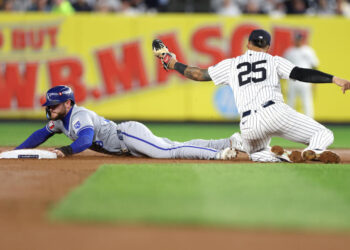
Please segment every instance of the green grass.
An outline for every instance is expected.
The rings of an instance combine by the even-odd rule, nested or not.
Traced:
[[[27,122],[23,122],[16,123],[4,122],[0,124],[0,146],[17,146],[20,144],[35,131],[44,127],[46,124],[45,122],[41,123],[33,122],[35,123]],[[72,143],[72,141],[62,134],[57,134],[49,139],[42,145],[47,147],[60,146],[66,145]]]
[[[350,165],[280,164],[177,164],[168,165],[145,164],[141,165],[105,165],[101,167],[80,186],[74,190],[58,204],[54,208],[50,213],[50,218],[54,220],[92,221],[102,222],[174,224],[191,225],[204,225],[224,227],[253,228],[268,228],[312,230],[350,230]]]
[[[239,127],[237,125],[225,124],[146,124],[156,135],[178,141],[184,141],[197,138],[206,139],[216,139],[229,137],[235,132],[239,131]],[[14,146],[18,145],[26,139],[32,132],[45,126],[45,123],[10,123],[0,123],[0,145],[5,146]],[[350,148],[350,126],[328,126],[334,132],[335,140],[331,147],[332,148]],[[62,146],[71,143],[71,141],[63,135],[56,135],[50,139],[42,146]],[[287,140],[280,138],[273,138],[271,145],[279,145],[291,148],[303,148],[304,145],[287,141]]]

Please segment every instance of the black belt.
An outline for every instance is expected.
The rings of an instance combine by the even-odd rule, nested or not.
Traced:
[[[121,130],[117,129],[117,134],[121,147],[121,151],[124,153],[129,152],[129,151],[124,141],[123,134],[123,132]]]
[[[122,131],[118,129],[117,128],[117,133],[118,139],[122,141],[123,139]]]
[[[264,107],[262,108],[265,108],[274,104],[275,104],[275,102],[271,100],[269,101],[268,101],[260,106]],[[251,110],[248,110],[242,113],[242,118],[243,118],[250,115],[251,114]]]

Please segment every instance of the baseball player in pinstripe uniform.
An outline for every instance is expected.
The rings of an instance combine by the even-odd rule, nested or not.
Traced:
[[[203,140],[199,139],[186,142],[178,142],[156,136],[142,123],[131,121],[118,124],[103,118],[92,111],[76,105],[73,90],[67,86],[56,86],[47,91],[45,104],[47,117],[49,121],[45,127],[36,131],[20,145],[15,149],[20,149],[35,148],[57,133],[63,133],[69,138],[74,141],[72,144],[58,148],[54,150],[58,157],[64,157],[81,152],[89,148],[98,152],[114,155],[120,155],[125,154],[132,155],[137,157],[146,156],[153,158],[204,159],[230,160],[236,158],[237,152],[229,146],[232,144],[232,138],[221,139],[217,140]]]
[[[282,161],[295,162],[301,162],[307,160],[318,160],[324,162],[338,163],[340,159],[338,155],[326,149],[334,141],[333,132],[311,118],[299,113],[284,103],[280,85],[279,79],[293,79],[305,82],[318,83],[334,83],[342,88],[343,93],[350,88],[350,82],[346,80],[316,70],[297,67],[286,59],[268,54],[271,38],[269,33],[264,30],[254,30],[250,34],[246,52],[240,56],[224,60],[206,69],[184,65],[176,60],[176,56],[168,51],[165,45],[159,40],[153,40],[153,50],[155,55],[160,58],[166,70],[173,69],[190,79],[201,81],[213,81],[215,85],[226,84],[232,88],[238,110],[241,116],[240,126],[243,148],[253,161],[268,162],[278,162]],[[273,136],[282,137],[289,140],[308,145],[302,153],[297,151],[289,152],[278,146],[269,148],[270,141]]]

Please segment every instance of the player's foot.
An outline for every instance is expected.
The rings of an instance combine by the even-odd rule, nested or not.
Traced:
[[[225,148],[227,149],[221,150],[221,151],[217,153],[216,158],[218,160],[232,160],[236,158],[237,156],[237,151],[235,149],[229,148]]]
[[[275,154],[276,157],[283,161],[295,163],[300,163],[304,162],[304,160],[300,151],[288,151],[284,149],[280,146],[274,146],[271,148],[271,152]]]
[[[321,153],[319,157],[319,160],[324,163],[339,163],[340,161],[340,156],[335,153],[331,151],[325,151]]]
[[[233,148],[237,150],[238,151],[244,152],[242,138],[241,139],[241,134],[238,132],[234,133],[230,138],[231,148]]]
[[[303,152],[302,156],[305,161],[309,161],[316,160],[317,156],[315,152],[312,150],[307,150]]]
[[[325,163],[339,163],[340,161],[340,156],[333,152],[328,150],[323,152],[319,154],[317,154],[312,150],[307,150],[303,152],[303,159],[310,161],[319,161]]]

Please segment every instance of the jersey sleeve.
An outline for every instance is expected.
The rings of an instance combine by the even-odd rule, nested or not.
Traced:
[[[21,144],[17,147],[14,149],[36,148],[34,147],[36,147],[43,143],[49,138],[54,135],[54,134],[49,131],[46,127],[43,128],[36,131],[30,136]]]
[[[277,66],[277,72],[280,77],[284,79],[289,79],[290,74],[294,67],[296,67],[296,65],[295,65],[286,59],[283,58],[278,56],[275,56],[276,68]]]
[[[71,127],[75,133],[75,134],[79,135],[79,133],[83,130],[87,128],[91,128],[94,129],[94,125],[92,119],[89,114],[89,113],[81,111],[74,114],[74,115],[71,119],[72,123],[71,124],[72,127]]]
[[[46,125],[45,127],[48,132],[53,134],[56,133],[62,133],[62,132],[59,125],[56,121],[50,120]]]
[[[230,68],[232,63],[232,59],[227,59],[220,62],[219,63],[208,68],[208,72],[215,85],[228,84],[229,84],[229,80]]]
[[[81,152],[87,149],[92,145],[93,141],[94,133],[93,129],[88,127],[79,131],[79,135],[77,140],[76,140],[70,145],[72,149],[73,153],[73,154]]]

